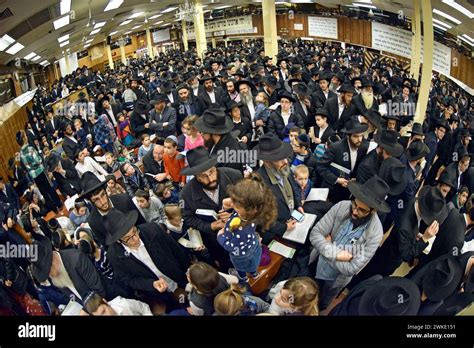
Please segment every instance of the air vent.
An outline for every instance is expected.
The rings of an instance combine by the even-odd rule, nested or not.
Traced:
[[[11,10],[9,9],[11,8],[6,8],[5,10],[0,13],[0,20],[3,20],[12,16],[13,16],[13,14]]]

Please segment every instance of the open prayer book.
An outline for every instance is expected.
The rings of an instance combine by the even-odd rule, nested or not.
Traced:
[[[193,249],[201,247],[204,245],[200,232],[198,230],[190,228],[191,229],[188,229],[187,235],[188,239],[187,239],[183,237],[178,240],[178,244],[179,243],[184,246],[184,247]]]
[[[328,197],[329,192],[329,188],[312,188],[309,193],[306,199],[305,198],[305,202],[312,201],[326,201]]]
[[[269,250],[273,252],[281,255],[286,258],[292,258],[296,250],[293,248],[287,246],[275,240],[273,240],[269,245]]]
[[[304,214],[305,218],[302,222],[297,222],[294,230],[285,232],[282,238],[302,244],[304,244],[306,240],[307,236],[309,232],[312,228],[317,217],[317,215],[306,213]]]
[[[215,221],[213,220],[218,220],[218,216],[216,212],[214,210],[208,209],[196,209],[195,214],[198,215],[199,215],[199,217],[210,222]]]
[[[70,211],[74,206],[75,202],[78,197],[78,194],[75,194],[75,195],[67,199],[64,203],[65,206],[68,211]]]

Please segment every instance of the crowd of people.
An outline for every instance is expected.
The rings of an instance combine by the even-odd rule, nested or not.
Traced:
[[[169,50],[152,59],[141,58],[102,72],[83,67],[45,88],[40,86],[34,98],[26,126],[15,135],[20,150],[9,162],[9,178],[0,178],[1,243],[36,247],[37,258],[0,257],[0,312],[5,315],[58,315],[76,301],[82,315],[299,315],[455,315],[473,302],[474,220],[473,97],[453,83],[433,72],[428,107],[421,123],[414,119],[419,83],[396,62],[377,56],[367,63],[364,49],[319,42],[281,41],[277,58],[265,56],[261,40],[208,50],[201,60],[194,51]],[[254,293],[250,282],[258,280],[272,255],[267,247],[276,240],[296,250],[292,257],[285,259],[264,293]],[[300,229],[298,214],[317,216],[302,244],[284,238]],[[307,199],[314,188],[328,189],[327,200]],[[402,264],[410,268],[407,275],[393,276]]]

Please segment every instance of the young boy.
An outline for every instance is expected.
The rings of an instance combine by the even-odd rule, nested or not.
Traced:
[[[328,119],[328,112],[324,109],[317,109],[315,117],[316,125],[310,129],[310,137],[312,141],[312,149],[313,151],[317,145],[326,143],[328,138],[335,133],[333,129],[329,126]]]
[[[87,133],[83,128],[82,120],[80,118],[76,118],[74,121],[75,134],[77,139],[81,146],[81,148],[86,148],[87,146]]]
[[[109,174],[113,174],[115,172],[120,169],[120,163],[117,161],[116,160],[114,155],[112,152],[108,152],[104,155],[106,163],[105,169]]]
[[[165,139],[164,144],[164,151],[163,160],[165,169],[165,173],[171,176],[172,180],[174,184],[179,184],[180,187],[183,187],[186,181],[186,176],[181,176],[180,172],[185,166],[184,158],[177,159],[178,152],[177,149],[178,141],[176,136],[170,135]]]
[[[179,201],[179,195],[178,190],[176,190],[171,182],[169,182],[169,185],[164,183],[158,183],[155,188],[154,191],[155,195],[160,199],[163,204],[177,204]]]
[[[311,179],[310,181],[309,176],[309,170],[307,166],[303,164],[296,166],[294,172],[294,177],[300,191],[301,200],[301,204],[302,206],[311,189],[312,185]]]
[[[142,134],[141,138],[142,144],[139,149],[138,154],[138,161],[142,161],[143,157],[145,156],[147,152],[153,149],[154,144],[152,142],[151,144],[150,136],[147,134]]]
[[[298,136],[304,132],[304,130],[298,127],[294,127],[290,129],[288,137],[286,137],[283,141],[291,144]]]
[[[310,151],[310,137],[306,134],[301,134],[291,143],[293,150],[293,154],[291,162],[291,168],[294,172],[295,167],[301,164],[303,164],[307,166],[310,172],[310,179],[315,183],[317,174],[316,170],[316,166],[317,162],[315,157]]]

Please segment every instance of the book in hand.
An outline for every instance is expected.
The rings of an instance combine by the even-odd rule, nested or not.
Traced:
[[[273,252],[281,255],[286,258],[292,258],[296,250],[296,249],[287,246],[275,240],[273,240],[269,245],[269,250]]]
[[[67,199],[64,203],[65,206],[68,212],[69,211],[74,207],[75,202],[78,197],[78,194],[75,194],[75,195]]]
[[[326,201],[328,197],[329,192],[329,188],[312,188],[309,193],[306,199],[305,198],[305,202],[312,201]]]
[[[342,177],[346,179],[350,179],[351,170],[336,163],[332,162],[330,165],[331,168],[330,168],[333,173],[339,177]]]
[[[209,222],[213,222],[217,220],[218,220],[218,216],[216,212],[214,210],[208,209],[196,209],[195,214],[199,216],[199,218],[200,218]]]
[[[305,219],[301,222],[297,222],[295,228],[291,231],[286,231],[283,236],[283,238],[292,241],[302,244],[304,244],[306,240],[307,236],[309,232],[312,228],[314,224],[317,217],[315,214],[305,213]]]
[[[187,248],[195,249],[204,246],[200,232],[198,230],[190,228],[189,230],[188,228],[187,235],[188,239],[187,239],[183,237],[178,240],[178,242],[182,245]]]

